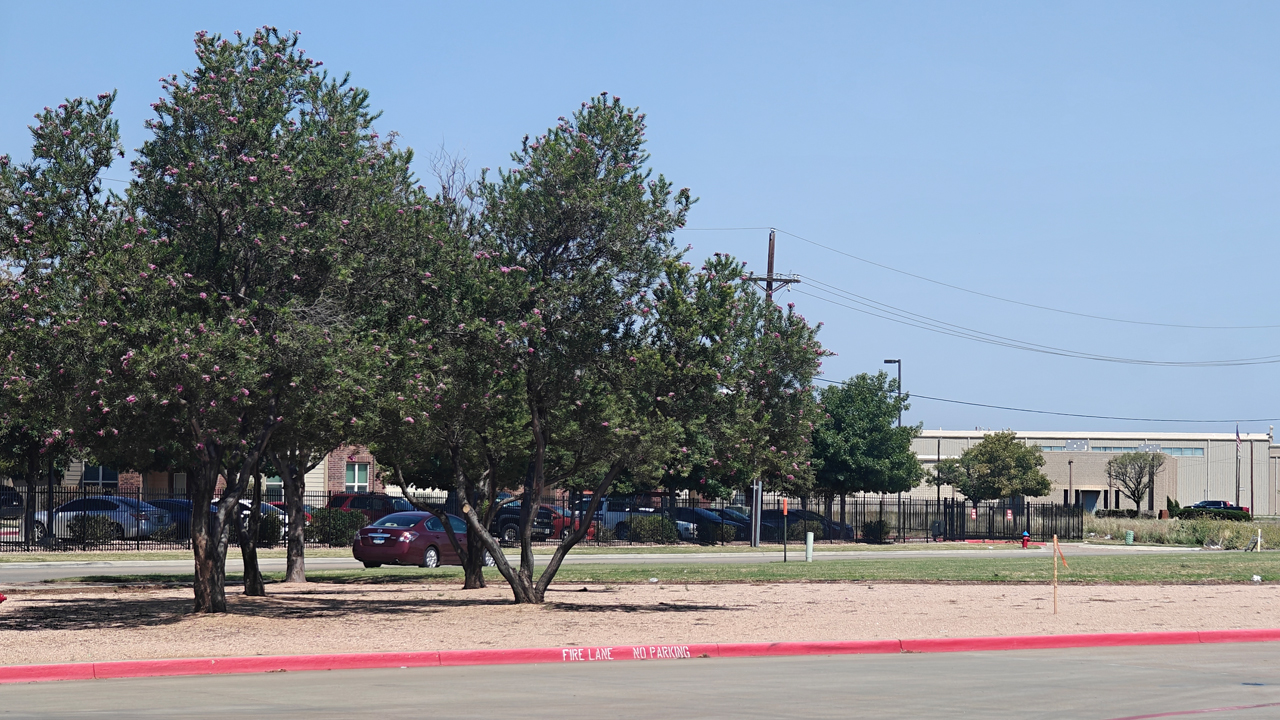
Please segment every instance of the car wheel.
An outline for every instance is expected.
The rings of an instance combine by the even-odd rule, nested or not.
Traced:
[[[123,526],[119,523],[113,523],[111,530],[111,536],[113,541],[122,541],[125,537],[125,532]]]
[[[496,567],[496,562],[490,553],[486,550],[483,555],[483,559],[482,562],[485,567]]]
[[[571,528],[565,527],[562,531],[560,535],[560,539],[567,539],[571,534]]]
[[[440,563],[439,551],[434,547],[429,547],[425,550],[422,567],[427,568],[435,568],[439,567]]]
[[[508,525],[503,528],[502,535],[502,539],[504,542],[513,543],[517,542],[519,538],[519,528],[515,525]]]
[[[625,541],[629,541],[629,525],[625,523],[619,523],[615,529],[615,536],[618,540]]]
[[[34,522],[33,531],[34,538],[37,542],[45,540],[47,535],[47,531],[45,525],[40,522]]]
[[[370,562],[363,562],[364,568],[377,568],[382,566],[382,563]]]

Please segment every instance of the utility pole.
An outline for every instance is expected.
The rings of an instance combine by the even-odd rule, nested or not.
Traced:
[[[801,281],[793,275],[776,275],[774,271],[775,258],[776,230],[771,228],[769,234],[768,256],[767,263],[767,274],[763,277],[751,274],[747,277],[749,281],[760,284],[764,287],[766,300],[771,304],[775,284],[781,286],[792,284],[797,284]],[[761,536],[761,517],[763,501],[763,483],[761,478],[756,478],[752,488],[751,518],[752,522],[751,547],[759,547]]]

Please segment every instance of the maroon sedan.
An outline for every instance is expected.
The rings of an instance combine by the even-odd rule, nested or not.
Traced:
[[[414,511],[386,515],[360,530],[353,548],[353,556],[368,568],[375,568],[385,564],[412,565],[429,568],[445,565],[461,565],[460,560],[441,521],[430,513]],[[465,521],[449,514],[448,518],[459,541],[465,542],[467,529]],[[486,550],[484,558],[485,565],[492,566],[494,562]]]

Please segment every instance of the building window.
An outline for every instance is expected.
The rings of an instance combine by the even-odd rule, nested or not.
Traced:
[[[1121,453],[1134,452],[1138,451],[1138,447],[1134,446],[1102,446],[1090,448],[1093,451],[1104,452]]]
[[[116,470],[100,466],[85,466],[81,481],[82,487],[108,488],[118,488],[118,474]]]
[[[1043,445],[1039,448],[1045,452],[1058,452],[1067,450],[1065,445]]]
[[[1163,448],[1163,452],[1169,455],[1177,457],[1204,457],[1204,448],[1178,447],[1171,447],[1169,448]]]
[[[369,468],[369,463],[347,463],[346,468],[346,477],[345,492],[367,492],[369,489],[369,482],[368,478]]]

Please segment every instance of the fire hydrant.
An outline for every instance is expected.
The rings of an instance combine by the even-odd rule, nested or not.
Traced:
[[[1030,536],[1028,531],[1024,531],[1022,535],[1022,548],[1027,549],[1029,545]]]

